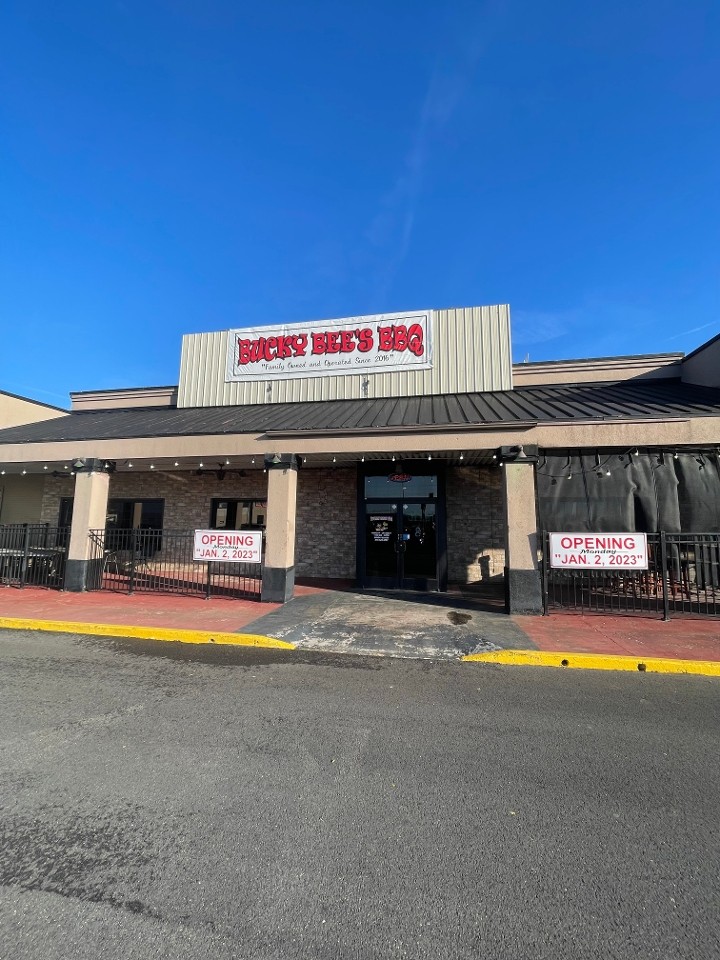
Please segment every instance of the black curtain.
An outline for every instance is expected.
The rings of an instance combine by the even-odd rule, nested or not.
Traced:
[[[707,533],[720,532],[720,463],[715,453],[666,453],[646,452],[632,453],[604,452],[597,454],[575,452],[541,453],[537,473],[540,523],[546,530],[610,532],[617,531]]]

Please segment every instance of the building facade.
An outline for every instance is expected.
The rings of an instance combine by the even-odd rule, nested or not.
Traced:
[[[262,598],[288,600],[298,579],[335,580],[371,588],[445,591],[449,584],[503,584],[510,612],[541,612],[540,558],[542,529],[720,532],[720,336],[691,353],[511,364],[510,308],[502,305],[403,313],[184,336],[178,385],[74,393],[68,413],[50,408],[46,419],[0,428],[0,489],[4,489],[2,523],[37,521],[70,529],[64,585],[69,589],[85,589],[93,559],[90,531],[254,530],[263,533]],[[33,503],[19,510],[23,487],[35,489]]]

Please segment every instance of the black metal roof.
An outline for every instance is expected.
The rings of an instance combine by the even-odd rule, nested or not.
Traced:
[[[386,429],[492,426],[558,421],[671,419],[714,416],[720,418],[720,389],[685,384],[677,380],[641,380],[604,383],[557,384],[521,387],[512,390],[429,396],[317,401],[277,404],[189,408],[141,408],[80,411],[59,418],[0,430],[0,444],[105,439],[255,433],[297,433],[363,431]]]

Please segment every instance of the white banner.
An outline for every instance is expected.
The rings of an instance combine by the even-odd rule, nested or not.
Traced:
[[[194,530],[193,561],[199,561],[210,562],[214,561],[231,562],[261,563],[262,555],[262,533],[258,531]]]
[[[384,314],[314,322],[237,329],[228,331],[226,381],[285,379],[418,369],[429,369],[432,365],[432,311],[420,311],[415,313]]]
[[[550,533],[550,566],[554,568],[580,570],[623,569],[648,570],[647,536],[643,533]]]

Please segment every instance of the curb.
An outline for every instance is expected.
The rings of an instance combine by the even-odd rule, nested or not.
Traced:
[[[0,617],[0,628],[71,633],[100,636],[119,637],[198,644],[208,644],[246,646],[291,650],[296,650],[295,644],[261,635],[226,632],[204,631],[179,628],[165,628],[145,626],[126,626],[122,625]]]
[[[640,659],[630,656],[578,653],[549,652],[529,650],[501,650],[484,653],[469,654],[462,657],[461,661],[467,661],[522,666],[558,667],[562,668],[640,672],[674,674],[690,674],[714,677],[720,677],[720,662],[650,657]]]

